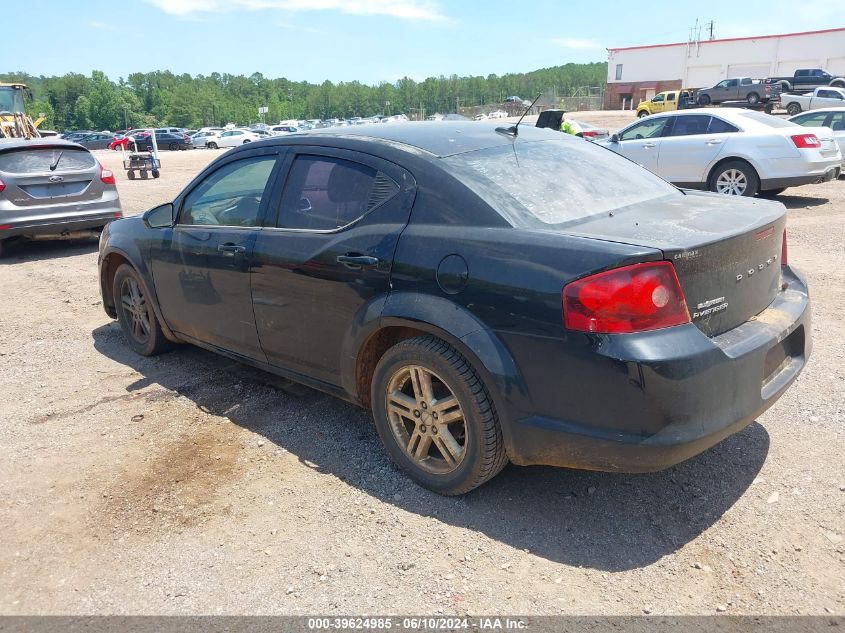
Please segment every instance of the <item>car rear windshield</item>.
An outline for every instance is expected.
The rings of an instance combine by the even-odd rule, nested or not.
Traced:
[[[87,150],[71,147],[41,147],[43,148],[15,150],[0,154],[0,171],[12,174],[36,173],[54,171],[63,172],[89,169],[96,164],[95,158]]]
[[[563,224],[634,204],[641,203],[671,195],[683,195],[678,190],[642,167],[592,142],[572,138],[535,142],[524,142],[454,155],[443,159],[453,174],[516,226],[541,227]]]
[[[741,116],[773,128],[784,128],[793,127],[794,123],[784,119],[771,115],[754,111],[745,111],[738,114]]]

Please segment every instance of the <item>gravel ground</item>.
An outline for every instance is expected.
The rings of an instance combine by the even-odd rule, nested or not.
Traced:
[[[390,464],[366,412],[313,391],[188,346],[150,360],[133,355],[99,304],[95,242],[26,244],[16,248],[0,264],[0,446],[0,508],[3,518],[0,570],[0,614],[304,614],[309,613],[588,614],[806,614],[845,613],[845,474],[843,422],[845,415],[845,181],[788,190],[780,199],[789,207],[789,258],[809,277],[814,303],[814,357],[786,395],[747,429],[688,462],[654,475],[618,475],[536,467],[509,467],[493,481],[463,498],[442,498],[416,487]],[[118,184],[126,213],[133,214],[171,197],[219,151],[166,152],[160,181],[130,181],[118,171]],[[576,117],[616,129],[633,118],[630,113],[592,113]],[[99,152],[108,167],[119,168],[119,153]]]

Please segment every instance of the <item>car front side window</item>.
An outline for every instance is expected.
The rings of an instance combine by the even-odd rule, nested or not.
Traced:
[[[825,126],[829,114],[825,112],[823,113],[809,113],[793,120],[794,122],[806,127],[821,127]]]
[[[225,226],[243,226],[250,227],[258,225],[260,204],[276,161],[276,156],[263,156],[238,160],[224,165],[209,175],[186,196],[180,214],[178,223],[184,225]]]
[[[647,119],[636,124],[627,130],[620,134],[620,141],[631,140],[636,140],[648,138],[653,138],[661,136],[668,120],[668,117]]]

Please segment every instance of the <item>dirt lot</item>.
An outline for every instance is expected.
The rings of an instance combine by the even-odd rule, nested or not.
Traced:
[[[442,498],[414,486],[388,462],[366,411],[188,346],[151,360],[133,356],[99,305],[95,242],[22,245],[0,264],[0,445],[0,509],[3,519],[0,571],[0,614],[375,613],[520,614],[757,613],[845,613],[845,433],[845,328],[845,181],[788,190],[780,199],[789,207],[789,258],[809,277],[814,303],[814,356],[795,386],[754,424],[699,457],[662,473],[632,476],[510,466],[489,484],[463,498]],[[129,182],[121,171],[117,182],[128,215],[169,199],[217,152],[165,153],[161,181]],[[597,113],[579,117],[614,129],[631,119],[631,113]],[[102,152],[102,162],[117,169],[119,155]]]

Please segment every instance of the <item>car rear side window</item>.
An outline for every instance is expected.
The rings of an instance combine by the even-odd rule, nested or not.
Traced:
[[[736,127],[725,121],[716,117],[711,117],[707,131],[708,134],[727,133],[734,133],[740,131]]]
[[[179,223],[187,225],[254,226],[258,224],[260,204],[270,176],[276,161],[276,156],[263,156],[236,161],[226,164],[210,174],[186,196],[179,218]]]
[[[61,172],[86,170],[96,166],[96,159],[86,150],[70,147],[49,147],[45,148],[15,150],[0,154],[0,171],[12,174],[18,174],[57,171]]]
[[[556,225],[671,195],[682,195],[673,187],[644,168],[596,144],[573,138],[568,140],[517,143],[452,156],[442,159],[452,173],[514,225],[541,228]]]
[[[376,205],[387,199],[381,192],[382,185],[376,186],[379,172],[371,167],[355,162],[328,156],[300,155],[293,162],[282,197],[277,226],[281,228],[320,231],[335,230],[355,222]],[[399,188],[387,178],[386,183],[388,189],[395,193]],[[379,183],[386,179],[382,176]]]

